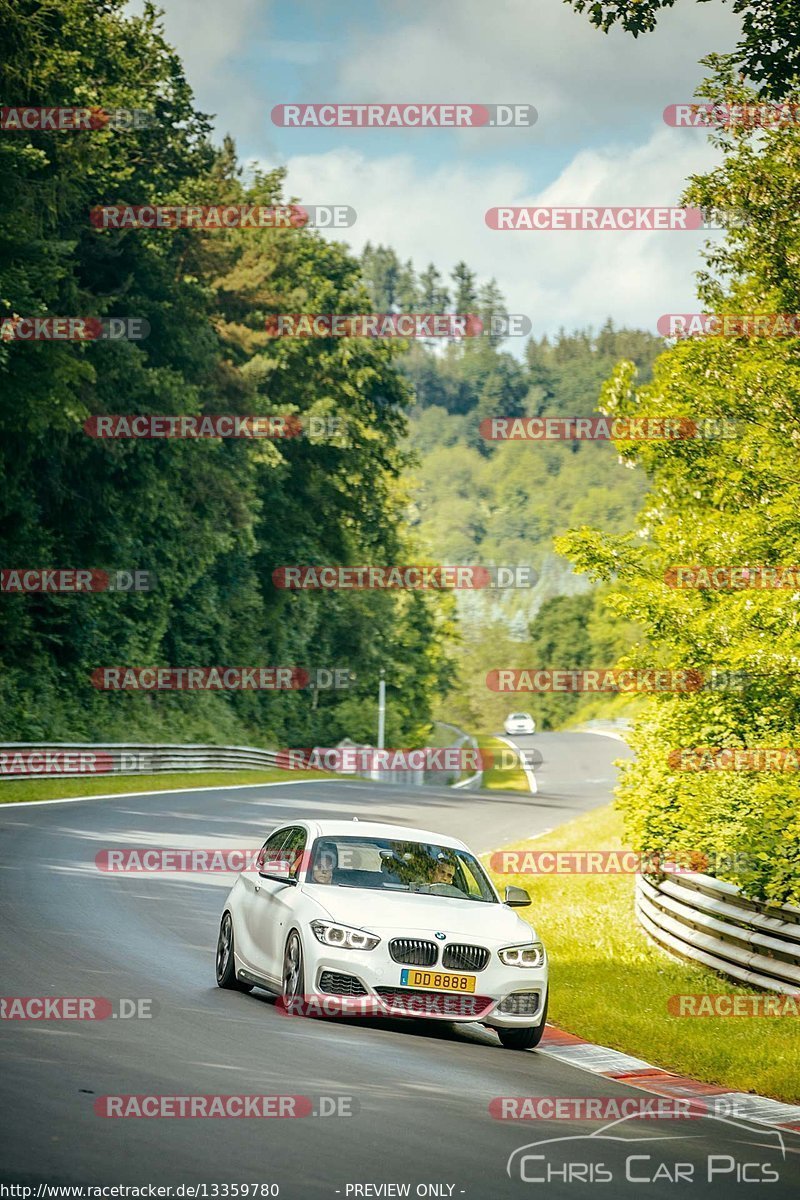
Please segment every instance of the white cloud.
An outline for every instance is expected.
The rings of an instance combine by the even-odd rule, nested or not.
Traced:
[[[729,8],[716,4],[684,4],[662,12],[655,32],[635,38],[616,27],[607,35],[591,26],[587,14],[577,14],[561,0],[439,0],[434,4],[408,6],[414,15],[403,24],[389,30],[362,28],[354,33],[346,55],[338,64],[337,96],[351,100],[400,101],[532,102],[539,112],[538,136],[545,141],[558,138],[574,142],[582,130],[623,129],[644,113],[658,120],[666,104],[690,99],[705,71],[696,60],[712,51],[725,52],[734,46],[740,23]],[[488,130],[477,135],[483,139],[514,136]],[[475,131],[464,131],[460,137],[476,139]]]
[[[324,49],[319,67],[325,93],[308,99],[530,102],[540,111],[534,130],[462,130],[455,137],[437,130],[402,134],[401,151],[390,130],[361,145],[352,131],[338,131],[339,149],[288,157],[288,188],[308,203],[350,203],[360,216],[354,229],[336,233],[359,251],[366,240],[389,244],[420,268],[432,260],[444,274],[463,258],[484,278],[496,276],[512,310],[529,314],[537,331],[601,322],[610,313],[616,321],[653,327],[661,312],[692,310],[700,233],[499,233],[485,228],[485,209],[500,204],[668,204],[677,202],[686,175],[707,168],[713,155],[702,132],[665,128],[660,119],[664,105],[689,98],[703,73],[695,60],[709,51],[729,49],[737,37],[738,20],[724,4],[684,4],[662,12],[656,32],[634,39],[618,29],[606,37],[560,0],[439,0],[433,5],[415,0],[400,7],[376,0],[374,23],[352,19]],[[257,43],[276,61],[294,64],[299,80],[322,49],[314,3],[299,0],[303,28],[267,0],[227,0],[223,13],[207,0],[166,0],[166,29],[185,59],[190,80],[200,87],[202,107],[220,112],[219,131],[229,130],[275,160],[268,122],[269,72],[250,78],[249,50]],[[272,21],[283,36],[278,41],[262,37]],[[291,143],[301,151],[310,144],[300,130]]]
[[[186,78],[195,93],[197,108],[218,118],[211,123],[219,140],[227,133],[237,136],[257,134],[265,125],[263,99],[255,89],[242,87],[239,59],[256,33],[268,24],[273,0],[225,0],[224,6],[212,5],[209,0],[162,0],[164,33],[168,43],[175,47],[182,61]],[[126,11],[140,16],[144,7],[141,0],[130,0]]]
[[[688,174],[708,169],[715,156],[708,144],[686,139],[683,131],[663,128],[637,149],[612,148],[579,152],[556,179],[540,191],[531,191],[526,171],[512,165],[484,167],[476,174],[468,164],[450,163],[428,168],[406,154],[370,159],[352,149],[289,158],[286,188],[303,202],[352,204],[359,216],[355,227],[332,234],[360,251],[367,240],[391,245],[402,259],[411,258],[419,271],[431,260],[445,274],[462,258],[485,280],[495,275],[512,311],[530,315],[537,333],[591,324],[597,327],[609,314],[618,322],[655,330],[657,316],[672,311],[692,311],[696,304],[693,273],[701,265],[698,254],[704,235],[696,232],[496,232],[485,227],[484,212],[494,205],[676,205]]]
[[[271,6],[271,0],[226,0],[223,7],[206,5],[203,0],[163,0],[161,6],[164,11],[164,27],[168,41],[178,49],[190,83],[205,83],[210,75],[238,53],[247,42],[248,36]],[[128,6],[129,13],[140,15],[144,9],[141,0],[133,0]],[[229,81],[223,81],[223,86],[230,86]]]
[[[321,61],[328,50],[328,44],[321,41],[306,41],[270,39],[268,47],[269,55],[271,59],[302,66],[313,65]]]

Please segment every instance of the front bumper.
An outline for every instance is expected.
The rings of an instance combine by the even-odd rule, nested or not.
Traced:
[[[548,977],[548,960],[539,968],[508,967],[500,962],[493,948],[488,966],[479,971],[454,972],[438,966],[424,969],[443,976],[470,974],[475,976],[475,993],[464,993],[440,989],[432,990],[409,988],[401,983],[401,972],[407,967],[392,960],[385,941],[371,951],[340,950],[317,943],[309,947],[307,939],[304,947],[306,964],[306,991],[321,996],[342,996],[342,1015],[364,1015],[368,1012],[394,1017],[406,1017],[459,1022],[479,1022],[493,1027],[516,1028],[537,1026],[541,1021],[547,995]],[[536,996],[536,1001],[514,1002],[521,1007],[521,1012],[504,1012],[502,1002],[521,994]],[[363,992],[355,991],[347,980],[356,980]]]

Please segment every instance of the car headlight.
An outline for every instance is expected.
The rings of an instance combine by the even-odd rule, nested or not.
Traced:
[[[316,920],[311,922],[311,928],[318,941],[328,946],[359,950],[372,950],[381,942],[379,937],[362,929],[325,921]]]
[[[541,967],[546,959],[543,945],[539,942],[534,942],[521,945],[505,947],[498,951],[498,956],[503,963],[510,966],[532,968]]]

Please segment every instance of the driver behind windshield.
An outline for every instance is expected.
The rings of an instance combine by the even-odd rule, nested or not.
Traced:
[[[319,884],[331,884],[333,880],[333,873],[338,863],[338,859],[336,847],[329,843],[322,843],[318,848],[312,868],[311,875],[311,882]]]
[[[445,884],[454,886],[455,872],[455,863],[445,855],[441,853],[437,856],[430,882],[432,884]]]

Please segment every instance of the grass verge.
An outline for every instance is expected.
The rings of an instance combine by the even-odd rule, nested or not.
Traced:
[[[492,766],[483,772],[482,789],[488,790],[519,791],[530,795],[530,788],[524,771],[518,765],[506,768],[498,764]],[[505,743],[494,737],[488,736],[478,736],[477,740],[479,749],[497,755],[502,754],[507,756],[511,748]]]
[[[592,875],[524,876],[493,876],[500,888],[512,883],[529,890],[533,906],[519,912],[533,924],[549,950],[551,966],[550,1020],[575,1035],[640,1057],[664,1069],[743,1092],[749,1091],[794,1103],[800,1102],[800,1021],[795,1017],[672,1017],[666,1006],[671,995],[686,993],[761,994],[698,966],[672,959],[649,942],[634,917],[634,876]],[[623,845],[621,819],[610,805],[572,821],[547,835],[547,850],[616,849]],[[543,848],[539,839],[512,848]]]
[[[154,792],[184,788],[196,788],[271,782],[289,782],[300,779],[330,779],[338,777],[317,771],[267,769],[262,771],[247,770],[206,772],[181,772],[149,775],[101,776],[70,778],[51,777],[46,779],[0,780],[0,804],[4,803],[134,792]]]

